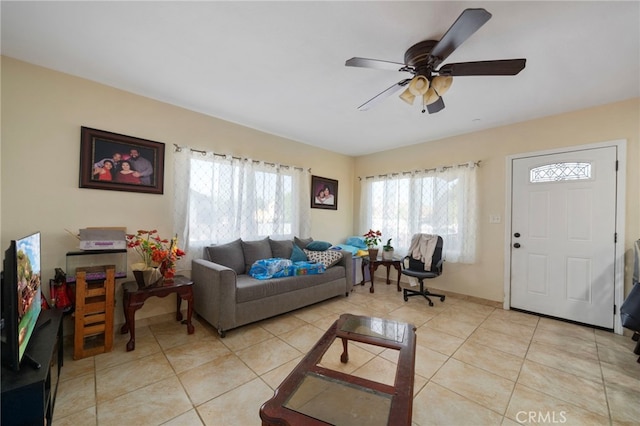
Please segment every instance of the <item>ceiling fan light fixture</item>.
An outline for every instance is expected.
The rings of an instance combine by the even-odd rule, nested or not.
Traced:
[[[412,74],[412,78],[405,78],[358,107],[359,110],[365,110],[408,85],[400,97],[412,106],[416,97],[421,97],[423,109],[433,114],[445,108],[443,96],[450,88],[454,77],[461,76],[514,76],[524,69],[526,64],[526,58],[449,63],[444,63],[451,54],[490,19],[492,15],[483,8],[466,8],[439,40],[428,39],[418,42],[405,51],[403,63],[355,57],[346,61],[345,65],[350,66],[398,71]]]
[[[425,94],[429,88],[429,82],[427,78],[421,75],[418,75],[412,79],[409,85],[408,90],[415,96],[420,96]]]
[[[439,99],[439,95],[433,87],[432,87],[428,89],[428,90],[423,96],[423,105],[429,105],[435,102]]]
[[[453,80],[452,76],[438,76],[432,79],[431,87],[434,88],[438,95],[442,96],[448,91],[452,84]]]
[[[409,88],[408,88],[398,97],[410,105],[413,105],[416,96],[410,92]]]

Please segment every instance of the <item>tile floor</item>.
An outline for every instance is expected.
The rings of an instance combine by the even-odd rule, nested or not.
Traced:
[[[436,299],[434,307],[429,307],[423,298],[411,298],[405,303],[393,285],[377,284],[375,294],[370,294],[367,287],[356,286],[351,294],[228,332],[221,340],[215,330],[202,320],[195,319],[196,334],[188,335],[185,326],[171,320],[169,316],[138,322],[136,350],[127,354],[124,347],[128,337],[117,334],[113,352],[77,361],[71,360],[72,346],[67,346],[54,417],[55,425],[260,425],[259,407],[272,396],[273,391],[340,314],[349,313],[389,318],[412,323],[417,327],[417,349],[413,412],[413,425],[506,425],[527,424],[610,425],[638,424],[640,417],[640,365],[632,351],[635,345],[631,338],[523,313],[502,310],[498,304],[449,295],[444,303]],[[392,383],[395,372],[395,351],[362,345],[350,347],[350,361],[346,366],[339,363],[341,346],[338,342],[325,354],[324,365],[385,383]]]

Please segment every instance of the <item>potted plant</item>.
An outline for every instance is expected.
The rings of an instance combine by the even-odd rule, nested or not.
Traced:
[[[377,257],[378,250],[376,246],[380,243],[381,239],[380,238],[382,234],[379,230],[375,231],[371,229],[366,233],[364,235],[364,241],[368,248],[369,254],[369,258],[375,260]]]
[[[392,239],[388,239],[386,243],[383,247],[383,251],[382,256],[383,260],[392,260],[393,258],[394,252],[394,248],[391,244]]]
[[[162,278],[171,279],[175,276],[176,261],[184,256],[185,252],[177,247],[177,235],[170,240],[160,238],[157,230],[138,230],[136,234],[126,234],[127,247],[139,254],[141,261],[131,265],[136,281],[142,286],[146,286],[159,283]]]

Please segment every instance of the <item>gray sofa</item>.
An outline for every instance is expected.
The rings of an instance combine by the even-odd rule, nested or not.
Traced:
[[[196,313],[216,328],[221,337],[225,337],[226,332],[237,327],[284,313],[341,295],[348,296],[353,286],[352,257],[351,252],[341,251],[342,259],[321,274],[258,280],[247,274],[251,266],[256,260],[272,258],[291,258],[294,242],[290,240],[274,240],[267,238],[257,241],[242,241],[241,239],[222,245],[211,246],[204,249],[204,259],[192,260],[192,279],[194,283],[194,306]],[[303,240],[295,238],[298,247],[305,247],[313,239]]]

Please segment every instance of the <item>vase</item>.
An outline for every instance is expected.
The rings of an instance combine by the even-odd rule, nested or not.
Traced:
[[[393,260],[394,252],[394,250],[384,250],[382,253],[382,259],[385,260],[390,261],[388,260]]]
[[[175,275],[176,270],[175,269],[175,264],[173,261],[165,260],[159,265],[160,272],[166,281],[172,281]]]
[[[377,259],[378,251],[380,251],[376,248],[369,248],[368,251],[370,260],[375,260]]]
[[[144,265],[134,264],[136,265],[132,265],[133,274],[139,287],[150,287],[159,285],[163,281],[163,276],[159,269],[155,267]]]

